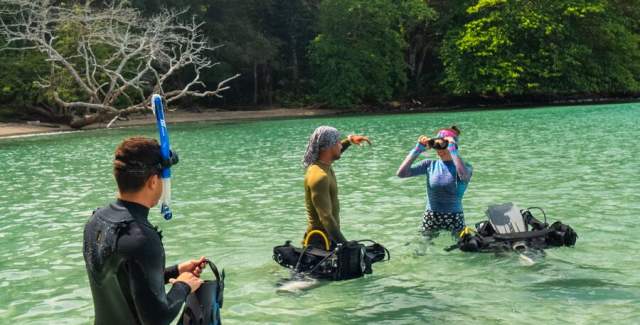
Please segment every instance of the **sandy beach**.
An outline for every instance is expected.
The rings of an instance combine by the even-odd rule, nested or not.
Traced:
[[[221,111],[217,110],[198,112],[176,111],[170,111],[166,113],[166,118],[169,123],[199,122],[219,122],[268,119],[328,116],[336,115],[340,111],[327,109],[316,109],[298,108],[294,109],[276,108],[275,109],[253,110]],[[4,123],[0,122],[0,138],[5,138],[30,135],[63,132],[77,131],[77,130],[61,124],[41,123],[37,121],[31,121],[22,123]],[[155,120],[152,114],[131,116],[128,120],[118,120],[110,127],[121,127],[136,126],[154,124]],[[107,123],[99,123],[84,128],[81,130],[106,128]]]

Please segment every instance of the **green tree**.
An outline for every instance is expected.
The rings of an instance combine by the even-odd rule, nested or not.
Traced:
[[[216,38],[212,41],[223,46],[220,51],[220,59],[228,64],[228,68],[242,73],[244,77],[238,81],[241,85],[235,89],[241,91],[236,95],[253,104],[272,104],[275,99],[289,101],[288,97],[305,95],[300,88],[307,85],[308,64],[305,55],[305,50],[311,40],[315,37],[315,33],[318,5],[318,0],[218,0],[212,2],[206,15],[207,27]],[[278,93],[283,96],[276,98],[276,88],[281,88]]]
[[[424,75],[433,73],[433,71],[425,72],[425,67],[428,63],[429,57],[437,45],[433,24],[436,20],[437,16],[436,12],[431,7],[426,5],[424,1],[405,1],[399,0],[397,4],[400,10],[400,30],[405,40],[407,47],[405,56],[408,69],[409,87],[412,92],[419,94],[423,93]]]
[[[211,42],[222,46],[218,54],[221,61],[226,62],[227,66],[220,70],[234,70],[244,75],[239,81],[242,93],[237,96],[251,99],[250,103],[255,105],[270,101],[271,97],[272,81],[271,73],[273,62],[276,57],[280,43],[278,39],[272,37],[265,30],[264,26],[265,14],[271,5],[271,1],[247,0],[243,1],[229,0],[215,0],[209,7],[206,14],[207,25],[205,27],[211,35],[215,35]]]
[[[638,34],[633,32],[631,23],[626,19],[620,8],[607,1],[572,0],[568,1],[482,0],[467,8],[468,22],[449,32],[442,46],[445,77],[443,83],[455,94],[511,95],[516,94],[541,94],[607,93],[639,90],[640,58]]]
[[[15,119],[22,116],[32,114],[36,104],[42,102],[42,94],[36,82],[43,78],[47,78],[49,65],[45,61],[43,57],[38,53],[33,53],[9,51],[2,51],[0,54],[0,104],[0,115],[6,119]]]
[[[412,8],[427,7],[423,1],[349,0],[324,0],[320,6],[319,29],[320,33],[312,43],[310,49],[310,57],[314,70],[314,74],[319,100],[338,107],[346,107],[364,102],[380,102],[390,99],[395,94],[403,94],[407,81],[407,67],[404,55],[407,47],[406,34],[407,27],[422,19],[423,11],[411,12]]]
[[[308,76],[310,72],[308,58],[305,54],[310,42],[314,39],[317,33],[317,24],[319,0],[273,0],[272,5],[267,13],[266,28],[269,34],[280,41],[280,45],[276,59],[278,63],[275,73],[277,99],[282,103],[290,105],[301,105],[310,93]]]
[[[153,93],[162,93],[168,104],[190,96],[202,98],[217,95],[228,88],[223,85],[236,76],[220,81],[216,89],[210,91],[199,77],[215,65],[207,56],[213,50],[207,43],[199,22],[193,20],[186,23],[181,22],[182,12],[163,11],[150,18],[143,18],[136,9],[129,7],[127,2],[116,2],[104,8],[89,5],[69,7],[51,5],[47,0],[33,3],[29,0],[18,0],[4,11],[0,11],[0,36],[7,40],[0,49],[40,54],[41,60],[50,64],[50,76],[39,84],[62,114],[68,117],[70,126],[78,128],[101,121],[114,121],[119,117],[147,110]],[[185,71],[189,71],[192,77],[178,88],[170,81]],[[14,19],[14,23],[6,24],[7,19]]]

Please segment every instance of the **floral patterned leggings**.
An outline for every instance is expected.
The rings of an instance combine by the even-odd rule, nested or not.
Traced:
[[[440,230],[449,230],[453,236],[457,235],[465,227],[464,214],[463,212],[453,213],[443,213],[426,210],[424,214],[421,229],[422,235],[433,238],[438,236]]]

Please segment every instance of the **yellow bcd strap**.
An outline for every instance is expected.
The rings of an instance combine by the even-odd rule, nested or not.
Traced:
[[[474,232],[470,227],[466,226],[465,226],[461,232],[460,230],[459,237],[461,238],[468,234],[469,235],[473,234]]]
[[[320,230],[313,230],[308,233],[307,234],[305,238],[303,243],[304,247],[308,246],[308,242],[311,236],[315,234],[317,234],[321,236],[324,240],[325,245],[325,249],[328,251],[330,248],[330,244],[327,236]]]

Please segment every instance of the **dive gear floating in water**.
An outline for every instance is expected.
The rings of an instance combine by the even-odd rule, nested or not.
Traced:
[[[477,223],[475,231],[467,227],[461,232],[458,242],[447,249],[448,251],[458,249],[467,252],[497,252],[512,251],[521,252],[531,249],[543,249],[551,247],[574,246],[578,236],[574,230],[569,226],[557,221],[550,225],[548,224],[545,212],[540,208],[519,209],[512,203],[490,206],[487,212],[488,220]],[[544,216],[544,223],[535,218],[531,212],[532,209],[540,210]]]
[[[295,272],[307,274],[314,278],[332,280],[344,280],[362,277],[363,275],[372,273],[372,264],[385,259],[390,259],[389,251],[383,246],[370,240],[350,241],[344,244],[336,244],[334,249],[329,249],[329,243],[324,234],[320,232],[325,242],[325,249],[317,248],[311,245],[307,245],[309,237],[316,233],[312,230],[305,239],[305,244],[304,248],[299,248],[291,245],[291,241],[286,241],[284,245],[274,247],[273,251],[274,253],[273,258],[278,264],[291,269]],[[370,243],[370,245],[362,244],[365,242]]]
[[[215,276],[215,280],[205,280],[197,290],[187,296],[183,312],[177,324],[180,325],[221,325],[220,313],[223,303],[223,295],[225,274],[223,269],[221,275],[214,263],[209,260],[204,261],[208,264]]]

